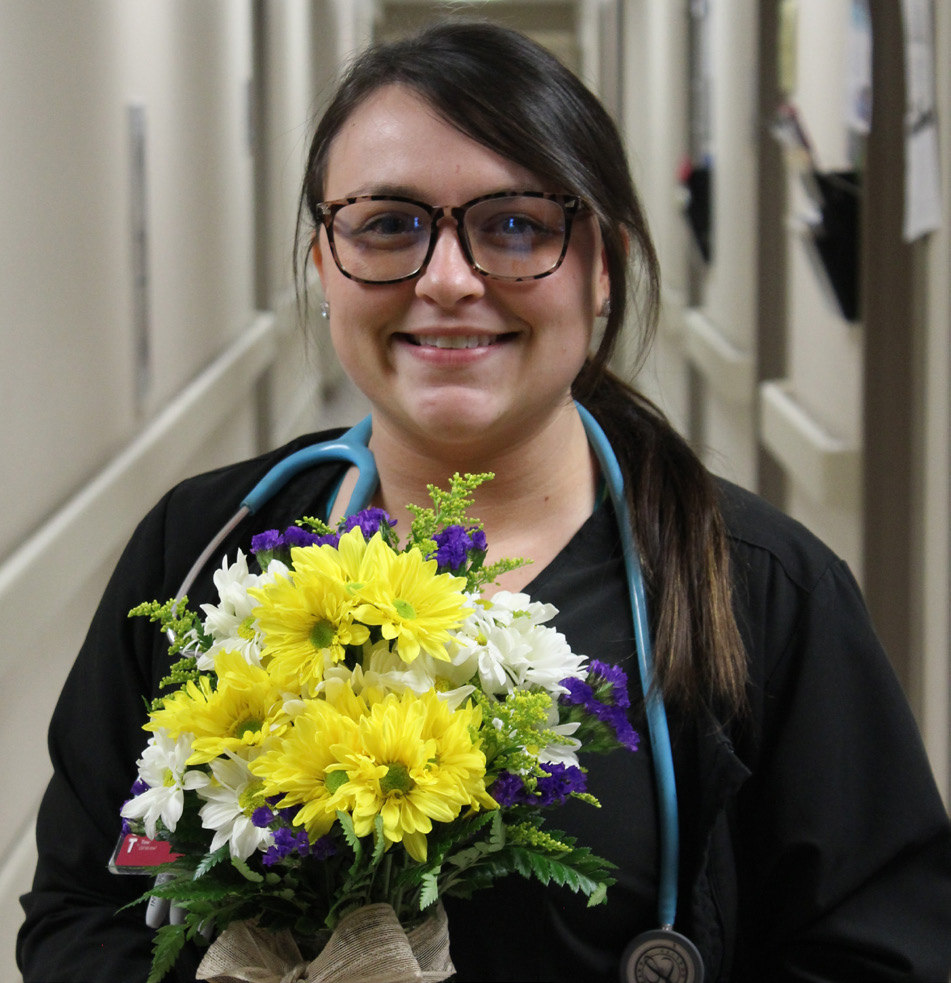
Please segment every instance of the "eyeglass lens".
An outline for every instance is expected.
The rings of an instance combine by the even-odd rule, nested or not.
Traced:
[[[508,196],[476,202],[465,210],[461,238],[469,259],[485,274],[507,278],[536,277],[557,267],[565,245],[566,223],[564,207],[556,200],[524,196]],[[391,200],[364,200],[345,205],[336,213],[333,230],[338,263],[346,273],[364,280],[384,282],[414,275],[425,263],[432,235],[432,221],[429,212],[414,203]]]

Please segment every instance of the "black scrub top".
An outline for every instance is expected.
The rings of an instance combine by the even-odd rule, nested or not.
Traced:
[[[555,605],[560,612],[550,623],[565,635],[574,652],[622,667],[628,675],[633,721],[642,741],[637,752],[619,750],[606,755],[581,753],[578,760],[589,772],[588,790],[600,800],[601,809],[573,800],[551,810],[548,827],[565,831],[617,866],[615,884],[608,890],[607,903],[588,908],[586,898],[556,884],[547,887],[514,873],[467,900],[447,899],[451,953],[459,982],[484,980],[617,983],[620,957],[634,935],[657,926],[658,856],[654,776],[639,681],[628,590],[615,515],[609,503],[600,506],[555,559],[524,590],[534,599]]]

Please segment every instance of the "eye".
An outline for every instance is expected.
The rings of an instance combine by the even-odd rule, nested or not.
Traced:
[[[429,216],[412,204],[386,201],[371,201],[352,203],[338,212],[334,230],[335,235],[346,239],[355,245],[365,249],[396,249],[414,246],[421,240],[429,240]]]
[[[500,251],[526,252],[543,248],[554,242],[562,242],[564,234],[564,215],[559,205],[546,199],[523,197],[513,197],[481,203],[473,208],[468,217],[467,230],[471,239],[482,248]]]
[[[374,216],[363,223],[363,224],[355,233],[363,235],[374,235],[382,237],[413,235],[421,231],[423,223],[420,216],[396,212],[388,212]]]
[[[490,220],[483,223],[477,232],[481,237],[496,239],[501,246],[508,240],[522,240],[527,241],[540,237],[552,235],[554,231],[534,217],[529,215],[504,213],[495,216]]]

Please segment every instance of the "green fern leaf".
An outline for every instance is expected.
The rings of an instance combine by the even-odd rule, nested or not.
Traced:
[[[185,942],[186,930],[185,925],[175,925],[167,924],[157,930],[153,946],[153,955],[151,971],[145,983],[159,983],[173,966]]]
[[[437,880],[440,870],[438,868],[428,871],[423,875],[419,906],[421,911],[425,909],[436,902],[439,897],[438,885]]]
[[[234,868],[247,880],[253,883],[263,883],[264,879],[263,875],[252,870],[244,860],[233,856],[231,862]]]
[[[194,871],[193,879],[197,880],[203,876],[211,869],[220,863],[228,857],[230,853],[230,848],[229,844],[225,844],[217,850],[205,856]]]

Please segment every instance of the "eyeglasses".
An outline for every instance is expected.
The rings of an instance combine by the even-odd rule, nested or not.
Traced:
[[[325,227],[334,261],[342,274],[355,281],[370,284],[395,283],[411,279],[423,271],[433,255],[442,218],[454,218],[461,249],[471,267],[483,276],[510,281],[538,279],[556,271],[566,255],[573,217],[584,207],[578,196],[543,192],[502,192],[478,197],[458,207],[430,205],[401,196],[365,195],[319,203],[315,212]]]

